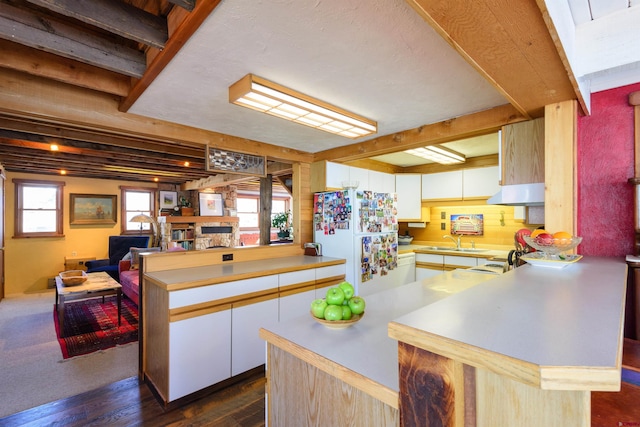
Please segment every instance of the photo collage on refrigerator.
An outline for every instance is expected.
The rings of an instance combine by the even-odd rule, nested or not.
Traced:
[[[362,248],[361,253],[361,282],[372,280],[375,275],[384,276],[397,267],[397,232],[398,228],[397,217],[397,197],[395,193],[380,193],[368,191],[358,191],[356,195],[359,215],[358,222],[358,231],[362,233],[371,233],[372,235],[361,237]]]
[[[348,191],[337,191],[335,192],[319,193],[314,195],[314,226],[316,231],[328,235],[334,235],[336,230],[348,230],[352,215],[352,207]]]
[[[378,193],[370,191],[357,191],[356,196],[358,202],[359,210],[358,232],[363,233],[394,232],[398,232],[398,225],[396,217],[397,213],[397,196],[393,193]]]
[[[374,235],[362,237],[361,281],[363,283],[373,279],[374,275],[386,276],[390,270],[394,270],[397,266],[397,234],[392,233]]]

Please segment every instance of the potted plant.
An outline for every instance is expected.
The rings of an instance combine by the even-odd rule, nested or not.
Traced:
[[[272,227],[279,228],[278,236],[280,239],[284,239],[289,238],[291,231],[291,211],[281,212],[283,213],[272,214]]]

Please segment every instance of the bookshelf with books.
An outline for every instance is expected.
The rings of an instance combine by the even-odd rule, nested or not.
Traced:
[[[161,246],[163,250],[176,245],[180,246],[187,250],[195,250],[221,246],[232,247],[238,245],[239,238],[238,217],[200,216],[160,216],[158,218],[161,240]]]

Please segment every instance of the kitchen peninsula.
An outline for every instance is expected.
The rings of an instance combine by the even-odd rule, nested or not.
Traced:
[[[140,316],[141,320],[140,361],[140,374],[166,405],[179,399],[185,398],[243,373],[262,366],[265,362],[264,342],[258,337],[258,329],[308,312],[308,301],[315,298],[316,293],[324,295],[326,288],[341,282],[345,276],[345,260],[320,256],[305,256],[298,245],[281,245],[277,247],[232,248],[152,254],[141,257],[142,278]]]
[[[587,257],[561,270],[527,265],[498,276],[458,270],[369,296],[364,318],[349,329],[330,330],[317,323],[309,316],[261,329],[261,337],[267,341],[268,425],[315,425],[394,426],[400,424],[400,412],[406,425],[452,425],[590,426],[590,392],[619,390],[620,382],[626,265],[622,260]]]

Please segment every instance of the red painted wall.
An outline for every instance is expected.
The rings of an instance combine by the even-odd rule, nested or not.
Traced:
[[[577,251],[583,255],[606,256],[623,256],[633,253],[634,239],[634,186],[628,183],[628,179],[634,176],[634,108],[628,104],[628,94],[640,90],[640,83],[591,94],[591,115],[578,117],[578,138],[577,155],[578,177],[578,217],[577,226],[578,235],[583,236],[583,241]]]

